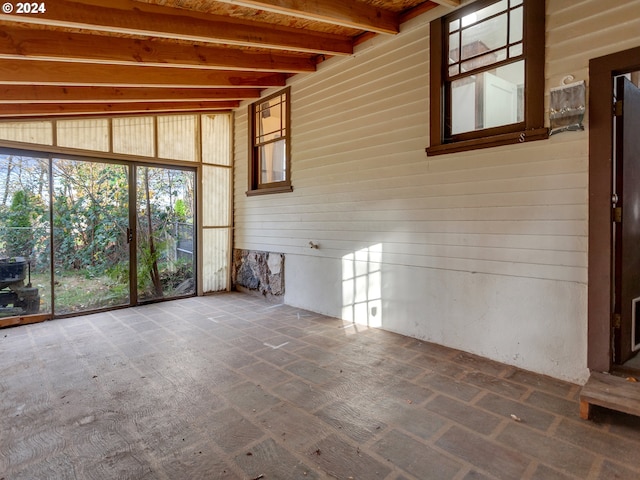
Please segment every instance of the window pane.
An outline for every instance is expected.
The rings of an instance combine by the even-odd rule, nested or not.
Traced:
[[[459,29],[460,27],[460,20],[458,19],[456,19],[449,24],[449,31],[452,32],[453,32]]]
[[[519,56],[523,54],[523,47],[522,43],[519,43],[509,48],[509,57],[512,58]]]
[[[451,64],[458,62],[460,60],[459,43],[459,35],[460,34],[456,33],[449,36],[449,50],[448,63]]]
[[[458,134],[481,129],[513,124],[524,120],[524,61],[520,61],[490,71],[455,81],[451,83],[451,134]]]
[[[463,18],[463,26],[468,25],[472,23],[478,22],[483,20],[507,9],[507,0],[502,0],[498,2],[481,9],[474,13],[468,16]],[[464,19],[470,17],[466,21]]]
[[[462,59],[466,59],[506,45],[507,41],[507,15],[503,14],[499,16],[473,26],[462,31]]]
[[[33,314],[42,314],[51,312],[50,223],[50,204],[49,163],[48,159],[28,156],[0,154],[0,171],[2,179],[0,186],[0,318]]]
[[[262,143],[283,136],[282,130],[283,130],[285,123],[283,103],[283,96],[279,96],[267,102],[262,103],[258,112],[256,120],[259,126],[258,133],[259,137],[257,140],[258,143]]]
[[[284,139],[258,147],[260,162],[260,184],[285,181],[286,179],[286,141]]]
[[[523,8],[522,7],[514,9],[510,13],[510,20],[509,43],[515,43],[523,40]]]
[[[476,77],[472,76],[451,82],[451,134],[457,134],[476,130]]]

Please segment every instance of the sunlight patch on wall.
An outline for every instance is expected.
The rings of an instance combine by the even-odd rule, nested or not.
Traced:
[[[382,250],[382,244],[376,244],[342,256],[342,317],[344,321],[375,327],[382,327],[382,276],[381,272]]]

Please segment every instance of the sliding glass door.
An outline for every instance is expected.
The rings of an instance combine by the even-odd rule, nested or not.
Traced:
[[[63,315],[131,304],[130,290],[129,231],[129,165],[55,158],[52,162],[53,182],[53,241],[55,314]]]
[[[136,190],[137,296],[139,302],[190,295],[195,294],[195,171],[163,167],[136,166]]]
[[[31,315],[45,315],[51,313],[50,222],[49,210],[50,200],[50,182],[49,159],[19,153],[2,153],[0,157],[0,326],[10,325],[16,323],[6,319]]]
[[[0,153],[0,327],[22,322],[25,316],[41,318],[70,315],[192,295],[196,293],[196,247],[195,240],[196,170],[51,155],[38,156],[29,152]]]

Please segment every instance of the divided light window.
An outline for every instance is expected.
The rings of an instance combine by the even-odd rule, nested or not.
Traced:
[[[431,145],[426,151],[430,155],[546,138],[548,133],[544,126],[544,0],[479,0],[431,23]]]
[[[282,91],[267,97],[249,106],[250,130],[249,189],[247,195],[292,191],[290,175],[290,87]]]

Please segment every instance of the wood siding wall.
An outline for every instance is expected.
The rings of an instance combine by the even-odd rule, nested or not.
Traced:
[[[298,75],[292,79],[292,193],[247,198],[247,106],[237,110],[235,130],[235,248],[286,253],[285,302],[336,316],[344,315],[345,297],[341,266],[346,256],[380,244],[381,252],[383,328],[452,346],[561,378],[580,382],[586,378],[586,292],[587,272],[588,132],[566,132],[543,141],[426,158],[429,126],[429,20],[449,10],[438,8],[405,24],[397,37],[377,37],[361,46],[353,57],[325,62],[314,75]],[[588,81],[588,59],[640,45],[640,1],[548,0],[547,5],[546,92],[568,75]],[[321,248],[309,249],[310,240]]]

